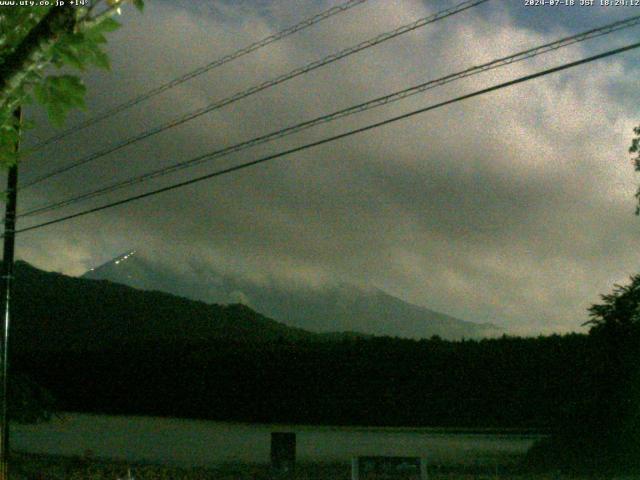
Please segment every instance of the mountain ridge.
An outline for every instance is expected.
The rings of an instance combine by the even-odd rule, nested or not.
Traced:
[[[106,279],[144,290],[160,290],[202,301],[222,303],[242,303],[267,316],[288,325],[318,333],[352,331],[367,335],[397,336],[416,339],[437,336],[448,339],[495,337],[504,333],[499,326],[488,323],[477,323],[458,319],[452,316],[412,304],[374,287],[360,287],[346,283],[322,286],[318,288],[290,288],[272,284],[265,285],[211,270],[195,270],[177,273],[139,252],[133,251],[122,261],[124,254],[85,273],[81,278],[96,279]]]
[[[295,341],[312,339],[315,335],[298,328],[288,326],[260,314],[242,304],[220,305],[189,299],[164,292],[142,290],[105,280],[89,280],[41,270],[19,260],[14,268],[16,277],[13,299],[12,348],[19,350],[49,350],[63,351],[97,350],[116,346],[146,343],[188,343],[224,340],[252,343],[286,340]]]

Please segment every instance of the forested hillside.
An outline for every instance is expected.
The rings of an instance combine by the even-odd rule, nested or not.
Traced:
[[[303,330],[289,327],[266,317],[242,305],[212,305],[160,292],[143,291],[106,281],[92,281],[39,270],[23,262],[16,264],[16,278],[13,303],[14,317],[12,324],[12,347],[16,352],[72,351],[98,351],[126,344],[133,348],[142,342],[177,342],[198,343],[219,339],[235,340],[245,342],[260,342],[281,339],[300,340],[314,335]]]

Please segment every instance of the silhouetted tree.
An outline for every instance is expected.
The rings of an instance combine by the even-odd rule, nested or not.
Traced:
[[[640,351],[640,275],[634,275],[628,285],[615,285],[613,293],[601,296],[602,302],[589,308],[590,320],[584,324],[590,326],[588,367],[590,388],[583,392],[584,398],[561,418],[552,437],[534,448],[531,453],[531,460],[539,463],[542,459],[550,466],[592,471],[640,470],[640,370],[638,366],[638,355]]]
[[[590,333],[595,334],[605,330],[614,330],[618,332],[625,332],[630,333],[637,329],[640,324],[640,274],[631,277],[631,283],[625,286],[615,285],[613,293],[601,296],[603,303],[593,305],[589,310],[591,319],[583,324],[592,326]]]

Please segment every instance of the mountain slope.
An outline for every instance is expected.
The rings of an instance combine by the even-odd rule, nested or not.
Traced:
[[[434,335],[447,339],[476,338],[500,335],[502,331],[494,325],[464,321],[429,309],[411,304],[377,289],[367,289],[345,284],[321,288],[290,288],[274,285],[259,284],[233,276],[195,268],[178,274],[139,252],[134,254],[128,252],[86,273],[83,278],[105,279],[147,290],[161,290],[191,298],[211,302],[228,303],[241,302],[262,313],[286,324],[317,332],[355,331],[367,334],[397,336],[409,338],[428,338]]]
[[[21,350],[96,350],[124,344],[137,345],[150,342],[169,343],[190,343],[214,340],[235,340],[249,343],[275,341],[282,339],[298,340],[312,338],[313,334],[284,325],[255,312],[248,307],[240,304],[226,305],[209,304],[155,291],[143,291],[108,281],[99,281],[70,277],[61,274],[41,271],[24,262],[17,262],[14,295],[14,320],[12,326],[12,347]]]
[[[405,302],[380,290],[374,289],[364,289],[348,285],[342,285],[314,292],[315,297],[302,297],[283,294],[282,303],[255,296],[260,299],[261,310],[289,325],[296,325],[295,317],[303,311],[305,328],[314,331],[340,330],[344,328],[376,335],[385,335],[409,338],[428,338],[434,335],[449,339],[473,338],[497,335],[501,333],[497,327],[489,324],[481,324],[460,320],[451,316]]]

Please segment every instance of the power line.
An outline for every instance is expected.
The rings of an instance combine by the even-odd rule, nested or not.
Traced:
[[[400,27],[394,30],[380,35],[301,67],[226,98],[186,114],[161,126],[148,130],[114,145],[52,171],[25,184],[21,189],[29,187],[126,147],[147,138],[185,123],[198,117],[250,96],[331,63],[401,35],[482,4],[491,0],[468,0],[458,5]]]
[[[32,216],[54,210],[86,200],[107,194],[122,188],[137,184],[234,153],[305,130],[312,127],[409,97],[460,79],[524,60],[590,39],[605,35],[640,24],[640,15],[631,17],[609,24],[504,57],[455,73],[392,93],[384,96],[291,126],[185,161],[120,181],[96,190],[65,199],[55,203],[35,208],[20,215],[20,217]]]
[[[528,75],[435,104],[397,116],[336,135],[254,160],[230,167],[154,190],[62,217],[18,230],[15,233],[21,233],[44,227],[103,210],[162,193],[246,168],[318,146],[370,130],[452,104],[538,78],[546,75],[564,70],[600,59],[625,52],[640,47],[639,42],[579,60]]]
[[[228,54],[157,87],[139,95],[78,124],[64,131],[50,137],[39,143],[30,149],[31,152],[39,150],[48,145],[95,124],[125,110],[207,72],[293,34],[303,30],[331,17],[346,11],[369,0],[350,0],[342,4],[335,6],[325,11],[303,20],[296,24],[251,44],[232,53]]]

